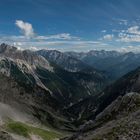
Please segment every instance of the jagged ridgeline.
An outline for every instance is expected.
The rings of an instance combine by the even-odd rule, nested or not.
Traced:
[[[102,140],[107,139],[111,140],[118,139],[122,140],[123,139],[138,140],[140,137],[140,68],[137,68],[137,69],[127,74],[118,80],[113,84],[109,86],[96,98],[96,102],[94,102],[96,107],[96,110],[94,116],[91,116],[90,121],[88,121],[83,125],[81,126],[79,130],[76,134],[69,138],[65,138],[65,140],[98,140],[96,139]]]
[[[59,139],[65,137],[64,139],[77,140],[83,140],[104,139],[127,138],[138,139],[140,130],[139,124],[140,90],[140,68],[125,74],[131,70],[139,66],[138,58],[139,60],[139,54],[129,53],[120,53],[113,51],[91,51],[87,53],[61,52],[54,50],[42,50],[38,51],[24,50],[19,50],[15,47],[5,44],[1,44],[0,49],[0,118],[2,126],[0,122],[0,136],[12,139],[10,133],[18,135],[28,139],[35,136],[33,134],[37,133],[38,136],[44,140],[54,140],[55,138]],[[72,133],[76,131],[75,135],[66,137],[68,132]],[[110,82],[117,80],[116,82],[112,83]],[[41,123],[41,127],[37,125]],[[111,57],[111,61],[107,62],[110,59]],[[124,73],[125,76],[121,77]],[[134,134],[135,131],[138,134]]]
[[[3,84],[1,84],[0,92],[1,94],[1,101],[6,103],[12,105],[12,103],[17,104],[22,107],[29,108],[26,110],[30,110],[30,113],[44,123],[48,123],[54,127],[61,129],[66,129],[73,130],[74,125],[73,121],[81,120],[81,122],[86,119],[85,113],[82,117],[81,107],[79,103],[86,98],[90,98],[91,96],[95,96],[106,86],[107,78],[104,73],[95,69],[80,61],[70,57],[66,57],[67,60],[63,59],[67,62],[71,62],[67,65],[71,68],[63,67],[60,63],[56,63],[56,61],[51,61],[49,54],[47,55],[45,51],[44,52],[46,55],[41,56],[42,52],[39,56],[39,52],[33,52],[29,50],[22,50],[24,51],[19,50],[15,47],[4,44],[0,44],[0,69],[1,83],[4,83],[1,81],[5,80],[4,90],[3,88]],[[86,110],[85,111],[89,112],[88,104],[86,102],[85,106]],[[76,112],[79,116],[73,114],[72,112]],[[77,105],[77,108],[73,107]],[[72,109],[72,111],[68,111]]]

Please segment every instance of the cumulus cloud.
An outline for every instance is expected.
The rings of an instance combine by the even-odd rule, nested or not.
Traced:
[[[111,41],[113,39],[114,35],[112,34],[108,34],[104,36],[103,35],[103,39],[109,41]]]
[[[77,51],[88,50],[94,49],[97,47],[101,49],[105,49],[108,45],[101,41],[97,40],[93,41],[94,40],[85,40],[79,37],[71,35],[70,33],[63,33],[51,35],[35,35],[34,30],[31,23],[25,22],[21,20],[16,20],[15,25],[20,29],[23,34],[24,35],[15,36],[17,35],[5,36],[0,36],[0,40],[1,44],[3,42],[14,45],[15,46],[19,49],[29,49],[33,50],[44,49],[47,47],[47,48],[69,51],[73,49]],[[107,35],[103,38],[109,40],[114,37],[112,36],[114,35]],[[105,34],[106,30],[105,30],[101,32],[104,32]]]
[[[69,33],[63,33],[51,35],[39,36],[40,35],[35,36],[34,30],[32,26],[33,25],[27,22],[25,22],[21,20],[16,20],[15,24],[16,24],[17,27],[21,30],[24,35],[24,36],[21,36],[20,35],[21,40],[22,38],[23,40],[25,35],[26,38],[30,38],[34,37],[34,39],[39,40],[54,40],[52,39],[57,40],[80,40],[80,38],[78,37],[73,36]],[[12,36],[15,37],[16,39],[16,36]]]
[[[33,30],[32,24],[31,24],[27,22],[25,22],[21,20],[16,20],[15,25],[16,23],[16,26],[20,28],[20,29],[24,35],[25,36],[28,38],[29,38],[33,37],[35,33],[34,32],[34,28]]]
[[[133,34],[140,35],[140,33],[139,26],[133,26],[129,28],[128,28],[127,32]]]
[[[140,27],[138,26],[131,26],[133,27],[129,27],[127,30],[123,30],[123,33],[122,31],[118,34],[118,38],[117,41],[128,42],[140,42],[140,29],[139,31]]]
[[[140,42],[140,35],[133,35],[125,33],[121,33],[117,36],[119,36],[119,40],[118,38],[117,41],[126,42],[130,42],[128,43],[133,42]]]
[[[104,33],[108,32],[105,30],[100,31],[103,33]]]

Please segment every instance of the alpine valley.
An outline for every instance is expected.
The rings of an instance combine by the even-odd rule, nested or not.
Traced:
[[[93,50],[86,52],[62,52],[55,50],[40,50],[36,51],[28,50],[20,50],[15,47],[3,43],[0,46],[0,140],[139,140],[140,136],[140,66],[140,54],[131,52],[124,53],[115,51],[110,51],[100,50],[102,51]]]

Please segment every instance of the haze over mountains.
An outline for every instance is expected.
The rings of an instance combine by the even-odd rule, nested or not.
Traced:
[[[108,139],[123,138],[128,138],[127,131],[130,131],[132,125],[127,126],[128,121],[136,122],[136,126],[131,133],[131,138],[134,139],[139,137],[139,118],[134,118],[131,116],[138,116],[140,99],[139,95],[140,89],[140,84],[139,80],[140,76],[140,54],[136,54],[131,52],[127,53],[122,53],[114,51],[95,51],[93,50],[86,53],[68,52],[62,52],[55,50],[42,50],[36,51],[26,50],[20,51],[16,47],[5,44],[0,44],[0,101],[2,105],[2,115],[0,116],[2,123],[0,127],[0,138],[6,136],[7,140],[16,138],[15,134],[28,139],[34,136],[33,130],[39,133],[35,134],[42,138],[41,139],[46,140],[48,139],[53,140],[57,138],[77,140],[79,139],[83,140],[102,139],[105,137]],[[21,131],[27,130],[26,131],[27,136],[17,130],[16,126],[21,127]],[[118,133],[117,128],[121,126],[126,129],[125,133],[121,128]],[[21,123],[14,125],[17,121]],[[30,129],[33,125],[35,128]],[[13,121],[9,123],[9,119]],[[41,133],[45,131],[45,135]],[[37,129],[41,129],[40,131],[35,130]],[[138,133],[136,136],[134,132]],[[120,123],[122,120],[124,123]],[[11,113],[9,110],[10,107]]]

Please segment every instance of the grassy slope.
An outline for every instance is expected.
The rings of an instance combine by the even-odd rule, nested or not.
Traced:
[[[40,136],[43,140],[54,140],[56,138],[61,138],[63,137],[62,134],[52,131],[50,131],[39,128],[28,125],[24,123],[12,121],[8,121],[10,122],[7,122],[6,127],[7,131],[12,132],[10,133],[14,133],[28,138],[30,137],[30,134],[32,134]]]

